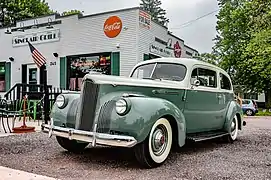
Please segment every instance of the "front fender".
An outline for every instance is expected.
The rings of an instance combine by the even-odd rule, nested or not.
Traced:
[[[243,124],[243,120],[242,116],[243,114],[242,109],[239,104],[235,101],[231,101],[228,107],[227,113],[226,114],[226,118],[224,126],[224,130],[227,132],[229,132],[231,120],[232,120],[234,116],[238,114],[239,117],[237,117],[238,119],[239,125],[239,129],[242,130]]]
[[[174,138],[178,138],[178,143],[180,147],[184,145],[186,136],[186,125],[184,116],[181,110],[172,103],[166,100],[157,98],[145,97],[130,97],[129,99],[131,103],[131,108],[128,114],[124,116],[119,116],[114,109],[111,116],[111,130],[113,130],[132,136],[137,139],[138,143],[143,141],[147,138],[152,127],[155,122],[160,118],[166,116],[171,116],[176,121],[177,127],[171,127],[177,130],[178,137],[172,137]]]
[[[66,107],[65,107],[61,109],[56,106],[56,104],[53,105],[51,112],[50,117],[54,119],[54,120],[53,124],[56,126],[61,126],[65,125],[65,127],[72,128],[76,127],[75,126],[76,116],[76,112],[78,107],[80,96],[80,94],[78,93],[73,93],[75,94],[68,93],[70,94],[62,94],[65,98],[67,102],[68,100]]]

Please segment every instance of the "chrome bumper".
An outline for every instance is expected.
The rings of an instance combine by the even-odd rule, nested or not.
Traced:
[[[94,146],[95,148],[96,144],[103,145],[121,147],[132,147],[136,145],[137,144],[137,140],[133,137],[129,136],[118,135],[114,135],[99,133],[85,131],[73,129],[71,128],[66,128],[44,124],[42,124],[41,127],[42,132],[48,133],[49,135],[49,139],[53,135],[62,137],[67,138],[71,140],[77,140],[92,143],[93,148]]]

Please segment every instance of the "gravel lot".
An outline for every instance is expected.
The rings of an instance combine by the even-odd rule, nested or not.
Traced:
[[[102,147],[93,149],[89,148],[81,155],[77,155],[66,152],[59,146],[54,138],[48,139],[46,134],[40,133],[34,133],[30,134],[9,136],[0,138],[0,166],[2,166],[62,179],[74,179],[78,180],[83,179],[148,179],[204,179],[208,180],[213,179],[217,180],[222,179],[242,179],[246,180],[250,179],[265,180],[271,179],[271,117],[253,117],[246,118],[247,124],[244,131],[240,133],[238,141],[232,144],[227,144],[217,140],[199,143],[187,146],[181,149],[177,152],[173,152],[167,162],[159,168],[146,170],[139,168],[131,150],[115,148],[104,148]]]

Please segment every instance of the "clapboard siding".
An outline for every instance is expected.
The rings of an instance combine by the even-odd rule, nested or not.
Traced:
[[[137,43],[136,45],[137,35],[136,29],[137,21],[137,10],[129,10],[131,11],[126,11],[115,13],[99,15],[100,16],[92,16],[85,18],[77,18],[77,16],[68,17],[62,19],[63,24],[61,25],[62,33],[61,54],[64,55],[85,54],[90,53],[109,52],[113,52],[120,51],[120,61],[121,59],[120,75],[128,75],[131,69],[135,65],[135,61],[137,53]],[[121,32],[117,37],[113,38],[109,38],[104,34],[103,29],[104,23],[108,17],[117,15],[121,19],[123,24],[123,28]],[[120,48],[115,47],[118,44],[120,44]],[[127,30],[124,29],[127,28]]]

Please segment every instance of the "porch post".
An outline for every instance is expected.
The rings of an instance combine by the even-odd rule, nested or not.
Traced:
[[[47,72],[46,65],[42,65],[44,66],[43,70],[44,76],[43,75],[44,81],[43,79],[44,84],[43,82],[44,86],[44,116],[45,124],[48,124],[49,116],[50,108],[49,103],[50,105],[49,100],[49,91],[47,83]]]

